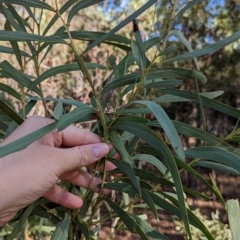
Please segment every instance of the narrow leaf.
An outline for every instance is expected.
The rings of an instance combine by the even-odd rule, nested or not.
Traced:
[[[238,240],[240,235],[240,227],[239,229],[240,223],[240,211],[239,202],[236,198],[236,200],[231,199],[226,202],[227,208],[228,217],[233,240]]]
[[[164,67],[166,68],[161,68],[153,69],[149,71],[146,77],[146,80],[152,80],[162,78],[167,78],[165,79],[173,78],[194,79],[196,79],[206,84],[207,80],[206,76],[199,72],[188,69],[169,67]],[[126,75],[114,80],[114,81],[108,84],[103,90],[100,96],[104,96],[105,93],[113,89],[127,85],[131,84],[135,84],[139,82],[141,78],[142,74],[143,73],[137,72],[139,73],[134,73]]]
[[[141,188],[142,196],[142,197],[144,201],[152,212],[154,215],[156,217],[154,218],[158,220],[158,215],[155,205],[153,201],[147,192],[148,191],[146,191],[142,189]]]
[[[70,215],[66,213],[65,212],[65,216],[61,223],[58,225],[56,229],[53,233],[51,237],[51,240],[67,239],[68,235],[68,231],[70,223]]]
[[[200,160],[201,161],[198,161],[197,165],[199,166],[208,168],[213,169],[220,171],[224,173],[234,174],[235,175],[239,175],[240,173],[240,172],[235,169],[231,167],[229,167],[225,165],[213,162]]]
[[[21,216],[19,220],[15,226],[12,232],[11,231],[11,235],[8,238],[8,240],[12,240],[16,238],[18,233],[19,233],[21,227],[23,226],[27,219],[31,214],[34,208],[35,208],[39,201],[37,201],[31,204],[25,209],[23,214]]]
[[[67,22],[70,23],[72,19],[79,10],[80,12],[80,10],[88,7],[101,2],[105,0],[83,0],[79,2],[73,6],[69,13]]]
[[[0,46],[0,52],[10,54],[14,54],[14,52],[13,48],[4,46]],[[20,49],[20,53],[22,56],[29,57],[31,56],[28,54],[28,53],[21,50]]]
[[[116,132],[117,131],[111,131],[109,134],[109,138],[111,142],[117,150],[121,155],[122,160],[128,163],[129,165],[133,166],[134,164],[134,163],[131,156],[129,154],[126,150],[124,145],[120,140],[120,138]]]
[[[139,101],[135,101],[132,103],[138,103],[146,105],[152,112],[165,132],[174,150],[177,154],[178,158],[182,160],[183,161],[185,161],[185,156],[182,144],[179,136],[172,122],[169,118],[168,116],[162,108],[157,104],[151,101],[137,100]]]
[[[161,240],[168,240],[168,238],[155,229],[148,223],[138,216],[136,215],[132,215],[132,216],[136,221],[141,230],[149,237],[152,239]]]
[[[21,42],[30,41],[35,41],[51,43],[61,43],[66,44],[66,42],[62,39],[57,36],[43,36],[34,34],[26,33],[28,32],[13,31],[15,32],[10,31],[0,30],[0,40],[3,41],[17,41]]]
[[[58,103],[54,109],[54,118],[57,122],[58,121],[63,113],[63,106],[61,102],[58,102]]]
[[[139,195],[140,197],[141,195],[141,190],[139,184],[139,180],[136,176],[132,167],[129,163],[122,161],[117,160],[110,158],[107,159],[111,162],[118,168],[127,176],[128,176],[132,183]]]
[[[240,110],[238,109],[222,103],[218,101],[211,99],[207,98],[209,97],[202,96],[200,95],[202,103],[205,106],[216,110],[224,113],[230,116],[237,118],[239,118],[240,114]],[[183,97],[189,99],[193,101],[198,101],[198,99],[196,95],[196,93],[194,93],[186,91],[174,89],[159,89],[160,92],[162,92],[173,95]]]
[[[164,142],[156,133],[145,126],[140,124],[128,122],[123,123],[113,124],[112,128],[115,129],[119,129],[123,130],[128,131],[141,138],[151,146],[156,149],[161,151],[167,164],[174,182],[179,201],[179,204],[181,211],[183,221],[186,228],[187,233],[191,236],[190,230],[187,213],[186,211],[185,200],[184,198],[182,185],[178,170],[174,159],[170,151]]]
[[[230,36],[225,38],[222,40],[218,41],[218,42],[207,46],[198,50],[188,53],[169,59],[165,60],[165,62],[169,62],[186,60],[189,59],[194,58],[208,54],[211,54],[238,40],[240,37],[240,31],[238,31],[236,32]]]
[[[186,156],[192,158],[197,158],[206,159],[206,160],[210,159],[215,161],[226,165],[235,169],[239,172],[240,172],[240,158],[236,155],[230,152],[226,149],[219,147],[198,147],[196,148],[192,148],[185,151]]]
[[[136,11],[131,15],[128,17],[114,28],[111,30],[106,34],[101,37],[95,41],[86,48],[84,52],[90,51],[89,50],[105,40],[110,36],[112,35],[122,28],[130,22],[134,20],[136,18],[143,12],[151,6],[157,2],[157,0],[149,0],[149,1]]]
[[[153,200],[156,205],[177,216],[181,218],[181,216],[179,208],[172,204],[167,200],[166,200],[155,193],[152,193],[148,191],[149,194]],[[188,214],[190,223],[191,224],[197,228],[202,231],[207,238],[209,240],[214,240],[214,238],[206,227],[191,211],[187,209]]]
[[[2,100],[0,98],[0,109],[13,120],[20,125],[24,120],[22,117],[18,115],[18,113]]]
[[[184,8],[180,10],[177,14],[175,18],[176,19],[179,17],[183,15],[183,13],[184,13],[189,9],[190,9],[195,5],[202,2],[202,0],[191,0],[193,1],[189,1]]]
[[[55,11],[51,6],[46,3],[39,0],[33,0],[35,1],[29,0],[20,0],[22,1],[14,0],[0,0],[1,3],[14,4],[30,7],[38,8],[42,9],[46,9],[51,11]]]
[[[157,168],[163,175],[166,173],[167,169],[166,167],[160,160],[153,156],[148,154],[140,154],[133,156],[132,159],[135,160],[145,161],[151,164]]]
[[[20,71],[19,71],[12,66],[8,61],[4,60],[4,61],[0,63],[0,68],[5,72],[12,78],[21,85],[27,87],[30,85],[31,81],[29,78]],[[32,90],[41,96],[41,91],[35,86]]]
[[[88,105],[78,101],[69,99],[53,98],[39,98],[31,96],[28,96],[27,99],[34,100],[40,100],[47,101],[60,102],[71,105],[79,107],[88,106]]]
[[[0,148],[0,157],[3,157],[11,153],[13,153],[21,150],[25,148],[29,145],[34,141],[40,138],[46,134],[54,130],[55,129],[57,129],[58,123],[59,122],[55,122],[51,124],[37,130],[25,136],[10,143],[1,147]]]
[[[134,229],[136,225],[136,222],[132,219],[128,213],[124,211],[121,207],[114,202],[109,199],[104,197],[103,200],[108,203],[108,204],[112,209],[115,212],[130,231],[133,232]]]
[[[151,88],[155,89],[156,92],[156,88],[175,88],[177,86],[182,85],[182,82],[184,81],[180,80],[167,80],[165,81],[161,81],[149,83],[144,84],[144,86],[142,87],[147,88]]]
[[[64,115],[64,116],[59,119],[58,124],[59,122],[58,128],[57,126],[58,131],[60,131],[64,129],[70,125],[70,124],[80,122],[87,121],[91,120],[91,115],[97,111],[89,106],[82,106]]]
[[[178,121],[172,120],[172,122],[176,129],[178,133],[184,135],[188,137],[194,137],[201,140],[204,140],[204,131],[201,129],[197,128],[185,123]],[[205,139],[207,144],[214,146],[217,145],[221,146],[230,147],[230,145],[220,139],[209,133],[205,133],[206,138]],[[148,123],[147,122],[147,126],[157,127],[161,127],[161,126],[158,121],[155,120]]]
[[[14,97],[20,101],[21,101],[21,95],[19,93],[9,86],[0,82],[0,91],[4,91],[2,92],[7,93]]]
[[[82,70],[79,67],[78,63],[69,63],[71,64],[67,64],[54,67],[44,72],[29,85],[28,90],[29,91],[46,79],[47,79],[50,77],[54,76],[58,74],[63,73],[74,71],[77,71]],[[97,69],[95,68],[105,69],[105,67],[99,64],[95,63],[86,63],[87,68],[90,69]]]
[[[185,37],[180,31],[176,30],[171,30],[168,35],[168,37],[170,36],[174,36],[180,40],[183,45],[187,48],[189,52],[193,52],[193,50],[190,43],[188,41]],[[195,65],[198,71],[200,68],[196,58],[193,58]]]
[[[78,224],[79,227],[85,238],[85,240],[91,240],[89,230],[87,224],[84,222],[82,222]]]

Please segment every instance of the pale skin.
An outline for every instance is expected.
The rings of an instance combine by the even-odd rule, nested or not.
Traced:
[[[36,141],[23,150],[6,156],[0,159],[0,227],[14,217],[19,210],[25,207],[41,197],[44,197],[49,200],[71,209],[76,209],[81,207],[83,203],[82,199],[75,195],[64,190],[56,183],[60,180],[65,180],[76,185],[86,188],[92,183],[92,186],[100,184],[102,180],[95,178],[91,182],[92,176],[80,168],[86,166],[94,168],[97,161],[106,155],[109,151],[109,146],[101,141],[99,136],[88,131],[70,125],[69,127],[60,132],[54,131],[48,134]],[[53,120],[37,116],[30,117],[10,135],[7,139],[2,142],[0,146],[5,145],[53,122]],[[107,162],[107,170],[112,170],[114,166]]]

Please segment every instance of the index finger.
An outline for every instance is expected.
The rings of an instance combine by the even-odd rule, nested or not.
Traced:
[[[56,145],[58,146],[63,145],[67,147],[73,147],[83,145],[98,143],[101,143],[102,141],[101,137],[87,130],[76,127],[71,125],[62,131],[57,133],[57,134],[55,137],[55,147]]]

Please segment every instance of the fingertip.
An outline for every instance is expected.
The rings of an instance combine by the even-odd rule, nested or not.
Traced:
[[[109,151],[109,146],[107,144],[103,143],[98,143],[100,144],[96,144],[93,148],[93,153],[96,158],[101,158],[105,156]]]

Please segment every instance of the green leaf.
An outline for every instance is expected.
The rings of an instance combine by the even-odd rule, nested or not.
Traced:
[[[112,182],[108,182],[104,184],[104,188],[110,189],[113,190],[120,192],[126,193],[134,196],[136,195],[139,196],[138,192],[137,191],[132,185],[128,183]]]
[[[79,122],[88,121],[91,119],[91,114],[96,113],[96,110],[92,108],[91,107],[86,105],[78,108],[66,114],[62,117],[61,117],[58,122],[59,124],[57,128],[59,132],[60,131],[64,129],[70,125],[70,124]]]
[[[117,110],[117,114],[138,114],[151,113],[151,110],[147,108],[126,108],[125,110],[125,107],[123,111],[122,108],[120,108]]]
[[[142,63],[142,67],[141,68],[139,64],[139,66],[142,71],[147,68],[150,64],[150,63],[145,54],[145,50],[141,34],[136,19],[135,19],[131,22],[133,22],[133,31],[136,41],[136,45],[139,51],[139,61],[141,58]]]
[[[149,121],[147,118],[131,115],[133,116],[123,116],[119,117],[115,120],[114,120],[111,122],[109,122],[109,125],[112,125],[114,123],[128,122],[134,122],[142,124],[146,124],[150,122]]]
[[[185,156],[183,147],[179,136],[172,122],[169,118],[167,114],[165,112],[159,105],[154,102],[141,100],[140,100],[132,102],[133,103],[138,103],[146,105],[151,111],[154,115],[165,132],[174,150],[177,154],[178,158],[182,160],[183,161],[185,161]]]
[[[152,239],[161,240],[168,240],[168,238],[155,229],[148,223],[138,216],[136,215],[132,215],[132,219],[133,217],[137,223],[137,224],[142,231],[149,237]]]
[[[0,2],[0,10],[2,14],[3,14],[6,19],[4,26],[4,30],[7,30],[12,31],[11,25],[16,31],[22,32],[20,31],[24,31],[23,30],[16,21],[15,21],[13,16],[9,10]]]
[[[190,230],[187,213],[186,211],[185,200],[184,198],[182,185],[178,170],[174,159],[170,151],[162,139],[155,132],[143,125],[135,123],[129,122],[124,122],[126,123],[121,123],[113,124],[111,128],[114,129],[119,129],[127,131],[132,133],[140,138],[141,138],[151,146],[156,149],[161,151],[167,164],[175,185],[181,211],[182,218],[188,234],[191,236]]]
[[[79,107],[88,106],[88,105],[78,101],[69,99],[53,98],[39,98],[31,96],[28,96],[27,99],[34,100],[52,101],[56,102],[60,102],[71,105]]]
[[[7,132],[6,131],[8,127],[8,125],[3,122],[0,121],[0,128],[3,132]]]
[[[44,52],[44,54],[40,62],[41,64],[42,62],[46,57],[50,51],[53,47],[54,45],[50,43],[46,42],[42,44],[41,44],[38,49],[33,52],[32,51],[32,55],[30,59],[29,58],[29,62],[31,59],[37,58],[35,57],[39,55],[39,54]],[[60,26],[53,35],[53,36],[58,35],[65,31],[65,27],[64,26]],[[47,46],[48,47],[47,50],[44,51],[44,50]]]
[[[141,189],[142,194],[142,198],[154,215],[155,217],[155,219],[159,220],[158,218],[158,214],[154,203],[149,195],[146,190]]]
[[[14,54],[14,52],[13,48],[4,46],[0,46],[0,52],[10,54]],[[20,53],[22,56],[29,57],[31,56],[28,54],[28,53],[21,50],[20,49]]]
[[[218,42],[207,46],[198,50],[188,53],[165,60],[165,62],[181,61],[184,60],[190,59],[196,57],[202,56],[207,54],[211,54],[238,40],[240,37],[240,31],[238,31],[236,32],[230,36],[225,38],[222,40],[218,41]]]
[[[0,68],[5,72],[12,78],[21,85],[27,87],[30,85],[31,81],[29,78],[20,71],[19,71],[12,66],[8,61],[4,60],[4,61],[0,63]],[[41,91],[35,86],[32,90],[41,96]]]
[[[11,231],[11,235],[8,238],[8,240],[11,240],[16,239],[18,232],[19,234],[20,229],[32,212],[35,207],[36,207],[39,202],[39,200],[36,201],[28,206],[24,211],[24,212],[21,216],[19,220],[16,224],[12,232]]]
[[[141,169],[134,169],[136,175],[142,180],[141,182],[141,184],[143,180],[145,181],[149,181],[154,183],[167,186],[174,187],[174,186],[173,182],[161,177],[160,177],[153,173],[153,172]],[[188,193],[194,196],[200,197],[201,198],[205,200],[210,200],[211,198],[201,193],[185,187],[183,185],[183,189],[185,193]],[[208,185],[212,186],[209,184],[208,184]],[[180,161],[179,159],[178,161]],[[146,190],[148,190],[147,188]]]
[[[26,33],[26,29],[25,26],[27,26],[30,30],[31,28],[31,27],[25,19],[20,16],[14,7],[10,4],[6,4],[6,5],[14,18],[17,22],[21,29],[21,31],[25,31]]]
[[[177,159],[175,159],[178,166],[179,167],[180,167],[188,172],[192,174],[197,178],[203,183],[207,186],[206,187],[210,190],[210,192],[215,194],[218,199],[220,200],[224,207],[225,203],[224,200],[223,200],[221,195],[213,188],[213,186],[209,185],[211,184],[207,182],[204,177],[192,168],[187,164],[181,161],[176,158]]]
[[[187,11],[189,9],[190,9],[195,5],[202,2],[202,0],[191,0],[193,1],[189,1],[184,8],[179,11],[175,17],[175,19],[174,20],[183,15],[183,13]]]
[[[74,71],[77,71],[82,70],[79,67],[78,63],[69,63],[71,64],[67,64],[54,67],[44,72],[37,78],[28,86],[28,91],[29,91],[46,79],[47,79],[50,77],[54,76],[58,74],[63,73]],[[97,69],[95,68],[105,69],[105,67],[99,64],[95,63],[86,63],[87,68],[90,69]]]
[[[149,239],[142,229],[138,224],[136,224],[135,229],[136,232],[138,233],[142,240],[149,240]]]
[[[83,31],[70,31],[71,37],[74,39],[78,39],[90,41],[93,41],[99,38],[100,38],[105,35],[105,32],[101,32]],[[130,44],[130,40],[128,38],[121,35],[114,34],[110,36],[103,42],[109,43],[110,42],[115,42],[125,44]],[[65,32],[58,35],[55,35],[63,39],[69,39],[69,37],[67,33]],[[54,36],[53,34],[52,36]]]
[[[178,121],[172,120],[172,122],[176,129],[178,133],[184,135],[188,137],[194,137],[201,140],[204,140],[204,132],[202,129],[197,128],[185,123]],[[206,138],[205,139],[207,144],[212,145],[214,146],[218,144],[220,146],[230,147],[231,146],[222,140],[209,133],[205,133],[206,134]],[[155,120],[148,123],[147,122],[147,126],[156,127],[161,127],[161,126],[158,121]]]
[[[66,42],[62,39],[57,36],[43,36],[34,34],[26,33],[28,32],[13,31],[15,32],[10,31],[0,30],[0,40],[3,41],[16,41],[20,42],[31,41],[35,41],[51,43],[61,43],[66,44]]]
[[[21,101],[21,95],[19,93],[9,86],[0,82],[0,90],[4,92],[5,93],[7,93],[11,95],[20,101]]]
[[[119,205],[107,198],[103,197],[103,199],[112,209],[118,216],[130,231],[133,232],[134,229],[136,225],[136,223],[127,212],[124,211]]]
[[[180,40],[182,44],[184,44],[186,48],[187,48],[189,52],[193,52],[193,50],[190,43],[188,41],[185,37],[180,31],[176,30],[171,30],[168,35],[168,37],[170,36],[174,36]],[[194,60],[195,65],[198,71],[200,68],[196,58],[192,59]]]
[[[24,109],[21,109],[18,114],[22,117],[25,118],[26,115],[29,114],[29,113],[35,105],[36,105],[37,101],[32,100],[28,102],[24,107]],[[9,125],[7,130],[4,135],[4,139],[6,139],[18,126],[18,125],[15,121],[11,121]],[[25,117],[24,115],[25,113]]]
[[[146,80],[150,80],[162,78],[167,78],[165,79],[172,78],[195,79],[196,79],[206,84],[207,80],[206,76],[199,72],[188,69],[169,67],[165,67],[163,68],[159,68],[150,70],[146,76]],[[139,71],[138,73],[134,73],[123,76],[106,85],[101,94],[102,97],[106,92],[110,90],[127,85],[131,84],[135,84],[139,82],[141,78],[142,75]]]
[[[46,3],[39,0],[33,0],[35,1],[29,0],[20,0],[22,1],[14,0],[0,0],[0,3],[14,4],[30,7],[44,9],[52,11],[55,11],[55,9],[51,7],[51,6]]]
[[[8,144],[1,147],[0,148],[0,157],[3,157],[11,153],[13,153],[21,150],[25,148],[29,145],[34,141],[38,139],[57,128],[58,124],[58,122],[55,122],[51,124],[41,128],[27,135]]]
[[[235,169],[231,167],[229,167],[225,165],[213,162],[200,160],[201,161],[198,161],[197,165],[199,166],[208,168],[213,169],[226,173],[234,174],[235,175],[239,175],[240,173],[240,172]]]
[[[155,3],[158,1],[156,0],[149,0],[149,1],[127,18],[111,30],[106,34],[105,34],[101,37],[95,41],[86,48],[84,52],[86,53],[88,51],[95,46],[99,44],[105,40],[110,36],[112,35],[122,28],[130,22],[132,21],[143,12],[146,10]]]
[[[58,102],[58,103],[54,109],[54,118],[57,122],[59,120],[62,115],[64,110],[63,107],[62,103],[60,102]]]
[[[67,239],[68,235],[68,231],[70,223],[70,219],[71,219],[69,214],[65,213],[65,216],[61,223],[58,225],[56,229],[53,233],[51,237],[51,240]]]
[[[92,191],[88,191],[86,195],[85,194],[83,199],[84,203],[82,207],[80,209],[80,216],[81,218],[85,218],[90,208],[91,208],[94,195],[94,192]]]
[[[163,175],[166,173],[167,169],[165,166],[160,160],[153,156],[148,154],[139,154],[132,157],[133,160],[145,161],[151,164],[157,168]]]
[[[200,95],[202,103],[205,106],[216,110],[224,113],[230,116],[237,118],[239,118],[240,114],[240,110],[236,108],[230,107],[232,106],[227,105],[215,100],[211,99],[207,98],[209,97],[202,96]],[[172,89],[159,89],[160,92],[162,92],[173,95],[178,96],[189,99],[193,101],[197,101],[198,103],[198,98],[196,93],[189,92],[187,91]]]
[[[225,164],[225,165],[233,168],[240,172],[240,157],[230,152],[226,149],[219,147],[199,147],[195,148],[192,148],[185,151],[186,156],[190,158],[193,158],[210,159],[220,163]]]
[[[231,199],[226,202],[228,217],[233,240],[238,240],[240,235],[240,227],[239,229],[240,223],[240,212],[239,203],[238,199],[234,200],[235,199]]]
[[[86,223],[84,222],[82,222],[78,224],[79,227],[84,236],[85,240],[90,240],[90,235],[88,227]]]
[[[152,193],[148,191],[148,193],[156,205],[175,215],[181,218],[181,216],[180,209],[174,205],[168,202],[170,201],[166,200],[155,193]],[[201,221],[188,209],[187,208],[187,212],[189,217],[190,224],[191,224],[197,228],[202,231],[207,238],[209,240],[214,240],[214,238],[209,231]]]
[[[118,168],[127,176],[128,176],[136,190],[140,197],[141,195],[141,191],[139,183],[139,180],[135,175],[134,171],[132,167],[129,163],[122,161],[117,160],[110,158],[107,159],[111,162]]]
[[[161,52],[160,52],[159,56],[166,55],[173,52],[176,52],[177,48],[176,50],[176,46],[171,46],[167,48],[166,48]]]
[[[80,12],[80,10],[88,7],[101,2],[105,0],[83,0],[79,2],[73,6],[69,13],[67,22],[70,23],[72,19],[79,10]]]
[[[113,145],[121,155],[121,159],[126,162],[130,165],[133,166],[135,165],[132,159],[132,158],[126,150],[124,144],[120,141],[120,137],[119,136],[116,132],[117,131],[111,131],[109,134],[109,138],[111,142]]]
[[[184,81],[180,80],[168,80],[164,81],[165,80],[161,81],[149,83],[144,84],[144,86],[142,87],[147,88],[151,88],[155,89],[158,88],[175,88],[177,86],[182,85],[182,82]]]
[[[18,44],[18,42],[14,41],[10,41],[10,43],[11,45],[17,60],[20,67],[22,68],[22,60],[20,50]],[[7,30],[12,31],[11,25],[10,24],[8,20],[7,19],[4,25],[4,29]],[[2,10],[2,8],[4,8],[1,4],[0,6],[0,10]]]
[[[3,122],[10,122],[12,120],[11,117],[10,118],[7,114],[0,110],[0,121]]]
[[[141,56],[139,48],[134,41],[131,41],[130,45],[132,53],[133,53],[134,58],[136,62],[139,67],[139,69],[143,72],[145,68],[143,63],[142,56]]]
[[[13,120],[20,125],[24,120],[19,114],[18,116],[18,113],[2,100],[0,98],[0,109]]]
[[[135,60],[132,52],[131,52],[125,56],[120,62],[117,66],[117,71],[119,72],[118,77],[116,76],[117,80],[120,77],[125,75],[129,67],[133,64]],[[160,41],[161,41],[162,36],[159,37],[161,38],[157,37],[153,38],[148,40],[143,43],[143,47],[146,52]],[[111,73],[109,77],[106,81],[107,85],[113,79],[112,75]],[[130,42],[129,43],[130,45]]]

